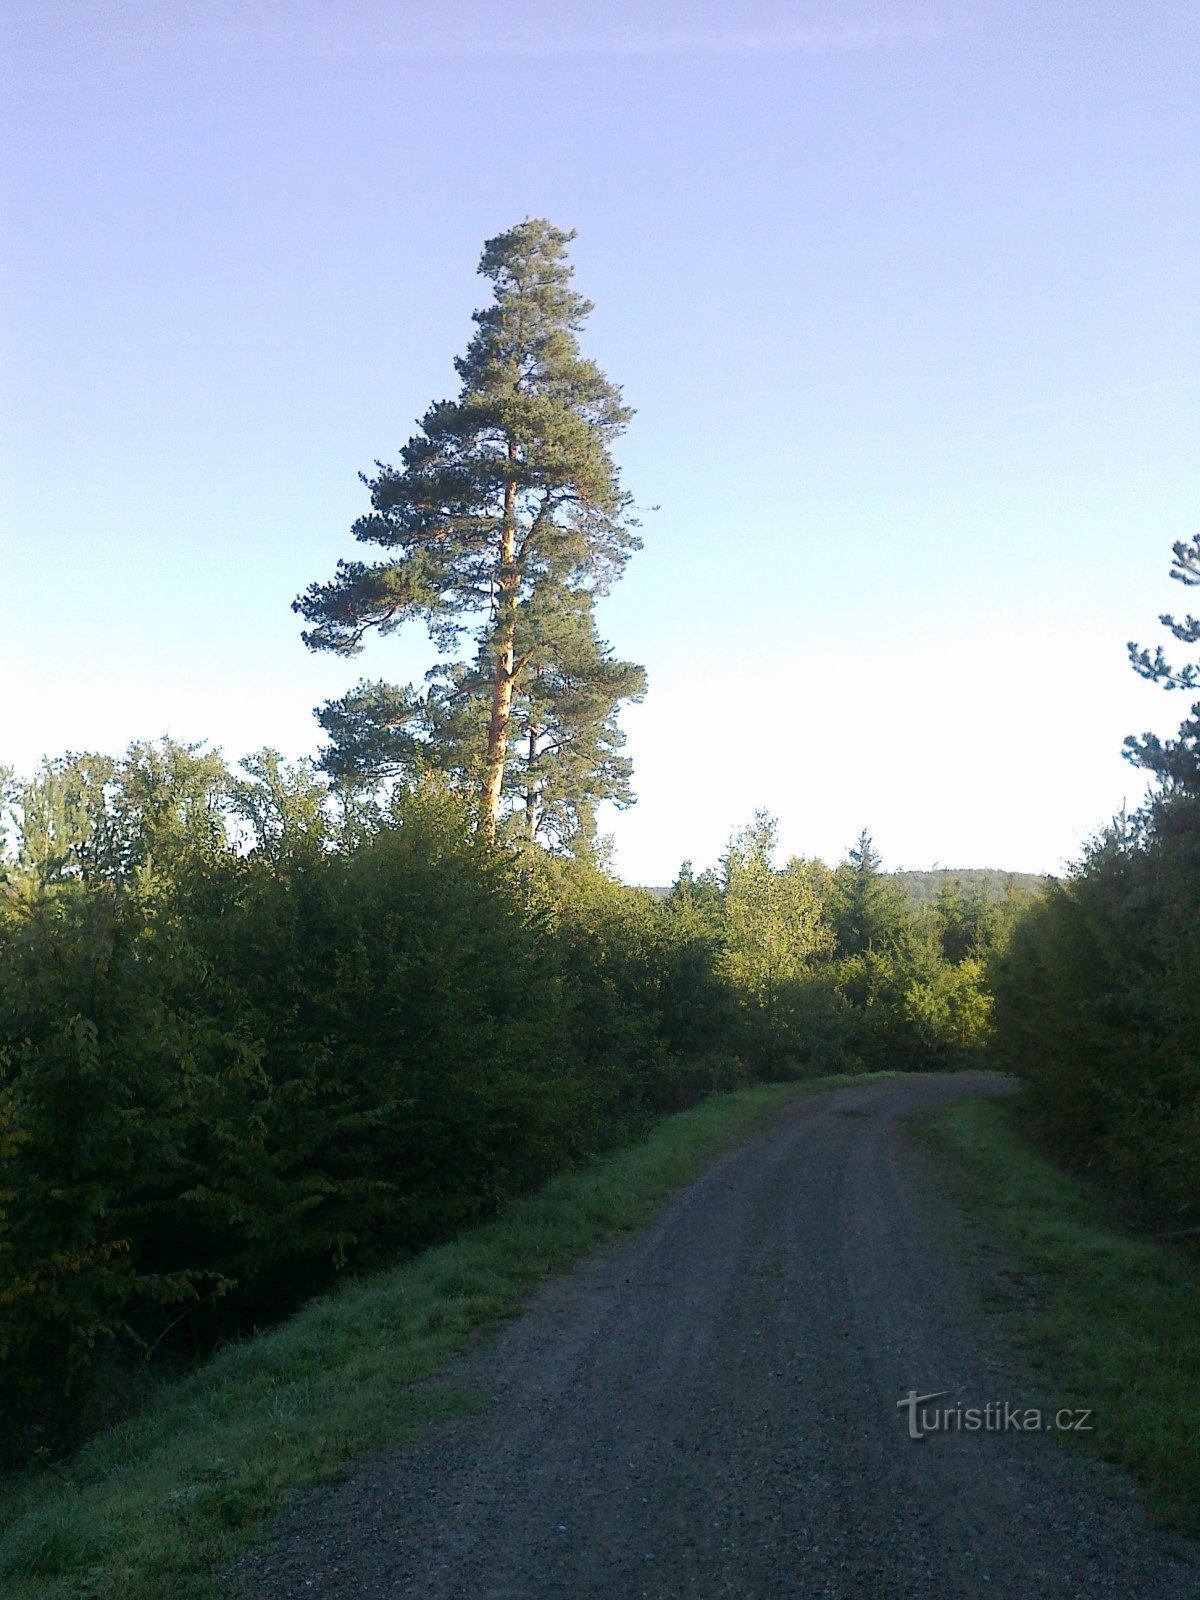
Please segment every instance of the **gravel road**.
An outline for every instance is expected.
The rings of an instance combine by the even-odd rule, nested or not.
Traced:
[[[271,1543],[243,1560],[229,1579],[229,1594],[257,1600],[724,1600],[908,1600],[1092,1600],[1188,1600],[1200,1594],[1196,1548],[1150,1532],[1123,1476],[1041,1432],[949,1431],[910,1440],[903,1394],[950,1391],[940,1405],[1037,1404],[983,1354],[991,1337],[964,1298],[961,1274],[925,1222],[921,1162],[898,1128],[898,1117],[955,1096],[1004,1092],[1003,1078],[927,1076],[869,1082],[801,1098],[667,1205],[647,1228],[546,1286],[525,1315],[450,1377],[479,1391],[480,1410],[437,1425],[415,1445],[367,1460],[347,1482],[300,1497],[275,1526]]]

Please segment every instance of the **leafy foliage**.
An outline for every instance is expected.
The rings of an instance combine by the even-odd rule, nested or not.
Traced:
[[[814,860],[774,865],[775,823],[762,812],[734,837],[715,871],[685,871],[666,898],[618,884],[590,857],[537,850],[524,835],[490,841],[444,773],[365,797],[266,749],[231,770],[213,753],[163,740],[114,760],[83,754],[48,763],[18,793],[14,847],[0,890],[0,1395],[8,1417],[7,1459],[64,1446],[126,1405],[139,1363],[190,1360],[217,1341],[282,1315],[341,1274],[370,1269],[453,1233],[565,1167],[714,1090],[842,1067],[950,1062],[975,1043],[985,1011],[975,954],[943,961],[933,923],[904,909],[868,845],[835,872]]]

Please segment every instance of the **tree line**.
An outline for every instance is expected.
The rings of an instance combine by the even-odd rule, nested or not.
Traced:
[[[465,797],[438,775],[346,798],[315,766],[264,752],[232,769],[212,752],[164,741],[133,746],[120,760],[85,754],[49,760],[24,784],[10,783],[0,905],[0,1385],[7,1463],[62,1446],[115,1414],[136,1389],[135,1373],[189,1362],[221,1340],[280,1316],[345,1273],[364,1271],[446,1236],[557,1171],[637,1132],[653,1116],[752,1080],[873,1066],[948,1066],[967,1058],[986,1036],[989,1006],[982,969],[1016,908],[947,887],[936,904],[914,913],[864,836],[837,868],[807,859],[776,865],[774,823],[759,814],[707,872],[685,867],[666,899],[620,884],[591,859],[490,837]]]

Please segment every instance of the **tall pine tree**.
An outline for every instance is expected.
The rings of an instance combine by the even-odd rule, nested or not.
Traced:
[[[369,684],[325,708],[320,718],[334,739],[334,766],[379,754],[381,728],[398,762],[432,748],[436,763],[478,783],[485,826],[494,833],[506,796],[506,770],[521,735],[532,770],[544,773],[550,752],[536,717],[564,660],[537,620],[556,610],[577,617],[576,653],[590,650],[585,669],[570,677],[576,753],[593,746],[592,785],[576,786],[575,803],[622,795],[618,768],[612,768],[617,702],[642,692],[642,669],[613,661],[596,638],[590,602],[616,578],[640,541],[609,449],[632,416],[616,386],[580,352],[577,336],[592,306],[572,289],[566,249],[574,235],[533,218],[486,242],[479,269],[494,285],[494,303],[475,313],[476,332],[456,366],[462,384],[457,400],[432,404],[396,467],[379,463],[377,477],[366,479],[373,508],[353,525],[354,538],[386,552],[379,562],[341,561],[331,582],[312,585],[293,605],[309,624],[303,638],[310,648],[355,654],[371,628],[385,635],[416,619],[425,622],[439,648],[448,654],[468,630],[476,637],[475,659],[436,673],[426,694]],[[531,815],[546,803],[549,787],[541,778],[522,796]],[[597,722],[596,693],[609,696]]]

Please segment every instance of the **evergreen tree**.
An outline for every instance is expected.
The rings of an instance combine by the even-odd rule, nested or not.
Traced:
[[[372,786],[395,773],[422,767],[424,699],[413,690],[378,681],[361,680],[349,693],[318,708],[317,717],[331,741],[321,749],[320,765],[337,784],[348,787]]]
[[[901,941],[910,923],[904,892],[895,880],[881,871],[881,860],[868,831],[863,829],[855,846],[849,850],[847,861],[838,866],[834,874],[833,915],[839,950],[844,955],[859,955],[871,949],[881,950],[892,947]]]
[[[551,845],[592,847],[595,834],[595,807],[606,799],[623,808],[632,803],[631,764],[620,753],[625,741],[617,720],[621,702],[643,698],[646,673],[634,663],[616,660],[596,631],[591,596],[557,588],[544,591],[528,609],[528,637],[523,651],[530,663],[522,697],[516,702],[513,777],[523,805],[523,828],[529,838]]]
[[[1200,793],[1200,702],[1196,702],[1181,725],[1178,739],[1164,741],[1154,734],[1128,737],[1123,744],[1127,758],[1155,773],[1161,779],[1182,790]],[[1132,665],[1140,675],[1170,690],[1193,691],[1200,687],[1200,663],[1188,662],[1177,668],[1168,662],[1160,645],[1152,652],[1131,641],[1127,646]],[[1187,587],[1200,587],[1200,532],[1189,541],[1179,541],[1174,544],[1171,577]],[[1184,645],[1200,645],[1200,619],[1189,614],[1180,621],[1170,614],[1162,614],[1158,620]]]
[[[525,665],[510,708],[502,799],[519,817],[520,831],[531,840],[553,847],[590,850],[594,843],[596,806],[604,799],[623,807],[632,803],[630,762],[620,754],[625,739],[617,721],[621,702],[643,697],[646,674],[635,664],[616,660],[596,632],[591,595],[555,587],[534,596],[518,618],[517,650]],[[323,749],[322,764],[333,776],[353,782],[375,783],[392,776],[439,772],[463,788],[479,787],[486,774],[487,737],[494,680],[489,643],[484,642],[472,663],[441,664],[428,674],[424,694],[382,683],[360,683],[354,691],[317,712],[332,742]]]
[[[992,941],[992,929],[998,925],[1000,918],[999,904],[990,897],[984,887],[978,884],[964,886],[959,878],[943,881],[932,908],[932,919],[943,959],[954,964],[985,954]]]
[[[606,590],[639,542],[609,448],[632,416],[618,390],[579,349],[577,336],[592,306],[571,289],[566,247],[575,235],[533,218],[486,242],[479,269],[494,285],[494,302],[474,315],[476,332],[456,366],[462,384],[457,400],[435,402],[404,449],[399,468],[378,463],[378,476],[367,480],[373,509],[354,524],[354,538],[385,550],[381,562],[340,561],[333,581],[312,585],[293,606],[310,625],[303,637],[310,648],[354,654],[371,628],[385,635],[414,620],[424,621],[439,648],[449,652],[472,625],[478,646],[474,666],[436,676],[426,695],[366,685],[353,703],[333,702],[321,718],[327,729],[338,722],[369,756],[381,743],[370,735],[372,717],[386,728],[396,761],[421,756],[419,746],[448,741],[453,749],[434,758],[478,780],[485,826],[494,833],[501,811],[512,744],[514,698],[537,671],[538,629],[524,624],[531,610],[569,606]],[[478,728],[478,672],[486,674],[486,724]],[[598,649],[590,663],[593,679],[613,676],[602,655]],[[539,769],[539,733],[532,747],[534,769]],[[579,723],[594,718],[577,702]],[[626,673],[622,699],[634,680]]]

